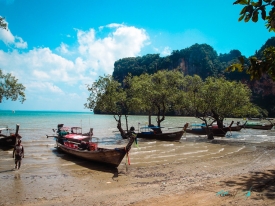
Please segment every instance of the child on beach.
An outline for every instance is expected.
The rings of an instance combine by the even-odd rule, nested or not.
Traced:
[[[22,144],[21,145],[21,140],[18,140],[18,142],[15,146],[13,152],[13,159],[15,156],[15,169],[20,169],[21,163],[22,158],[24,158],[24,148]]]

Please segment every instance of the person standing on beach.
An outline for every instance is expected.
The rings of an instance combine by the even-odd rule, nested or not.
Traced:
[[[22,158],[24,158],[24,148],[22,144],[21,145],[21,140],[18,140],[18,142],[15,146],[13,152],[13,158],[15,158],[15,169],[20,169],[21,163]]]

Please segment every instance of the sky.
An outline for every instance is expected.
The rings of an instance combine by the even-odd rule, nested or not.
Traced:
[[[239,14],[243,6],[233,4],[234,0],[199,0],[193,1],[185,0],[71,0],[0,0],[0,16],[4,17],[8,25],[8,30],[0,29],[0,68],[5,73],[11,73],[25,86],[26,101],[22,104],[18,101],[4,100],[0,105],[0,110],[27,110],[50,111],[90,111],[84,107],[89,95],[86,85],[90,85],[101,76],[113,73],[114,62],[122,58],[142,56],[148,54],[159,54],[163,56],[170,55],[173,50],[179,50],[187,48],[197,43],[202,44],[206,43],[214,48],[218,54],[227,53],[234,49],[240,50],[242,54],[248,57],[252,55],[270,38],[275,35],[266,29],[264,21],[260,19],[257,23],[249,22],[238,22]]]

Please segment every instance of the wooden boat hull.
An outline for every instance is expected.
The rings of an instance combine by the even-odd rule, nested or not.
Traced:
[[[157,140],[166,141],[179,141],[183,135],[184,131],[183,129],[182,131],[167,133],[161,133],[157,134],[151,133],[147,132],[149,133],[137,133],[137,138],[153,139]]]
[[[270,125],[244,125],[243,128],[252,129],[267,130],[271,130],[273,128],[273,124],[268,124]]]
[[[228,131],[240,131],[243,127],[240,125],[236,125],[238,126],[231,126],[229,129],[228,127]]]
[[[227,128],[221,128],[223,129],[215,128],[209,128],[211,134],[212,132],[214,137],[215,136],[224,137],[226,134],[228,130]],[[200,129],[187,129],[186,132],[189,133],[197,135],[207,135],[206,127],[205,129],[204,127]]]
[[[92,151],[75,149],[65,146],[57,142],[57,147],[62,151],[68,154],[85,159],[90,161],[102,163],[115,167],[118,167],[121,162],[123,159],[126,153],[126,151],[124,147],[120,148],[110,149],[103,148],[99,148],[95,151]]]
[[[7,134],[3,134],[2,131],[3,131],[1,128],[0,131],[0,147],[12,147],[17,143],[17,139],[21,139],[22,137],[18,134],[19,128],[19,124],[17,124],[16,127],[16,133],[14,134],[7,132]],[[3,130],[9,131],[9,128],[6,128]]]
[[[224,137],[226,134],[228,130],[229,132],[228,128],[210,128],[210,130],[213,134],[213,136]]]
[[[227,132],[234,131],[239,131],[243,128],[240,126],[234,126],[230,127],[218,128],[213,128],[209,127],[211,133],[212,131],[213,135],[214,136],[224,137],[225,136]],[[200,128],[191,128],[193,129],[188,128],[186,129],[186,133],[189,133],[199,135],[205,135],[207,134],[206,129],[207,128],[204,127]]]
[[[3,147],[8,147],[8,146],[10,147],[15,145],[17,140],[16,136],[10,135],[12,136],[0,136],[0,146]]]
[[[193,129],[187,128],[186,131],[186,133],[189,133],[199,135],[206,135],[206,130],[202,128],[191,128]]]

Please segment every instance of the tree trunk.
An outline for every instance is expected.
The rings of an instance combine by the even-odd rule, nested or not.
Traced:
[[[207,134],[208,140],[213,140],[214,138],[213,134],[214,133],[210,132]]]
[[[151,125],[151,112],[150,110],[148,117],[148,125]]]
[[[128,137],[125,132],[122,128],[121,126],[121,122],[118,121],[117,125],[117,129],[118,129],[123,139],[127,139]]]
[[[128,117],[129,116],[125,115],[126,127],[126,131],[128,132],[129,131],[128,128]]]
[[[114,115],[115,120],[116,118],[117,124],[117,129],[118,129],[120,133],[122,138],[125,139],[129,138],[128,137],[124,130],[122,129],[121,122],[121,114],[120,116],[119,114],[117,119]]]
[[[218,128],[223,128],[223,120],[221,120],[217,119],[217,122]]]

